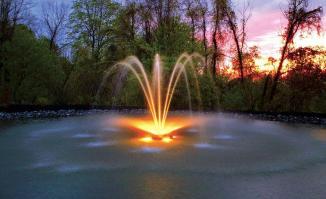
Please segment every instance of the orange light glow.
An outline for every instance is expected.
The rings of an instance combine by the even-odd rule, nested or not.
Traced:
[[[151,137],[144,137],[139,140],[146,143],[149,143],[153,141],[153,138]]]
[[[115,123],[121,126],[133,129],[135,129],[144,133],[152,135],[151,139],[147,138],[149,137],[142,138],[142,141],[148,142],[153,140],[153,137],[158,137],[164,142],[171,142],[169,141],[173,139],[172,138],[166,136],[180,129],[186,128],[194,124],[199,121],[197,117],[196,122],[195,122],[194,118],[186,117],[179,117],[169,118],[166,122],[164,126],[160,128],[153,122],[152,118],[148,117],[144,118],[122,118],[118,119]]]
[[[168,143],[172,142],[173,139],[169,137],[163,137],[162,140],[164,143]]]
[[[193,124],[192,120],[182,117],[183,118],[174,119],[168,118],[169,111],[174,93],[177,85],[182,75],[183,75],[188,84],[188,79],[186,71],[186,67],[191,67],[190,69],[194,70],[194,67],[192,63],[194,58],[202,60],[197,63],[204,64],[204,58],[200,55],[196,53],[191,54],[183,53],[177,60],[169,77],[169,80],[165,84],[162,64],[160,56],[157,53],[155,56],[151,79],[148,75],[143,65],[136,56],[130,56],[113,66],[113,68],[122,66],[130,70],[134,75],[138,81],[143,92],[148,109],[151,118],[123,118],[116,122],[115,123],[122,126],[138,130],[144,133],[151,134],[152,138],[143,138],[143,141],[148,142],[155,140],[161,140],[164,142],[170,142],[170,139],[164,138],[167,135],[179,129],[181,129]],[[190,92],[188,91],[189,102],[191,101]]]
[[[146,121],[134,119],[130,120],[130,119],[125,122],[124,126],[129,126],[136,128],[154,135],[160,136],[168,134],[178,129],[183,128],[185,122],[175,121],[170,122],[166,125],[172,99],[177,85],[179,81],[182,74],[183,74],[187,80],[187,74],[185,71],[187,66],[192,63],[194,58],[200,58],[203,64],[205,59],[197,53],[190,54],[184,52],[178,59],[174,67],[170,76],[169,80],[165,86],[164,83],[163,74],[163,69],[160,56],[156,53],[153,66],[153,73],[151,79],[148,75],[142,63],[134,56],[129,56],[124,60],[116,64],[113,68],[120,66],[126,67],[128,69],[134,74],[138,81],[143,92],[148,108],[151,117],[151,121]],[[189,96],[189,101],[191,100]]]
[[[152,137],[148,136],[147,137],[143,137],[139,139],[141,142],[150,143],[154,142],[152,141],[160,141],[164,143],[170,143],[174,140],[172,139],[174,138],[166,136],[159,139],[156,139],[156,140]]]

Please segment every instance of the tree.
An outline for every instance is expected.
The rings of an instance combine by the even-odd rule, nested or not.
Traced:
[[[198,22],[199,17],[198,12],[198,6],[194,0],[185,0],[185,2],[184,2],[186,13],[185,11],[186,18],[190,19],[191,35],[192,46],[191,47],[191,52],[194,52],[195,50],[195,39],[196,29]]]
[[[152,1],[153,9],[153,18],[154,28],[153,32],[154,40],[154,47],[158,52],[165,53],[170,56],[174,52],[170,52],[173,41],[178,39],[176,35],[179,27],[181,27],[177,25],[181,24],[180,17],[181,16],[177,9],[181,7],[180,6],[179,1],[175,0],[158,0]]]
[[[116,19],[112,25],[113,30],[112,34],[114,38],[110,48],[108,48],[104,56],[106,61],[117,61],[122,59],[130,55],[135,55],[141,57],[148,53],[148,48],[152,41],[152,32],[151,22],[144,16],[141,15],[145,12],[144,8],[134,0],[126,1],[117,14]],[[152,55],[147,55],[150,57]]]
[[[71,37],[75,40],[75,46],[79,46],[83,48],[90,49],[90,53],[92,58],[98,61],[101,57],[101,53],[103,53],[104,49],[109,46],[110,42],[113,40],[112,36],[113,28],[112,26],[117,14],[120,5],[110,0],[78,0],[74,1],[72,14],[70,16],[71,31],[70,33]]]
[[[245,52],[243,55],[243,65],[244,77],[252,79],[257,77],[257,73],[258,73],[257,69],[258,67],[256,64],[256,60],[260,58],[260,54],[259,50],[257,46],[253,46],[249,48],[248,52]]]
[[[116,42],[125,46],[123,47],[129,48],[124,50],[133,52],[134,47],[134,40],[136,39],[137,27],[136,21],[137,13],[138,9],[135,1],[127,1],[125,5],[121,7],[120,11],[117,14],[116,20],[114,21],[113,26],[112,26],[114,30],[113,34],[115,38],[115,42]]]
[[[205,65],[207,68],[208,54],[207,35],[207,18],[208,8],[208,4],[206,0],[198,0],[199,7],[199,11],[202,22],[201,26],[202,32],[202,40],[204,48]]]
[[[213,46],[212,65],[212,73],[215,78],[216,76],[217,59],[218,59],[220,54],[219,50],[220,51],[218,43],[218,39],[221,40],[223,40],[222,29],[222,25],[223,21],[225,18],[225,13],[224,13],[226,5],[226,1],[224,0],[214,0],[212,1],[213,7],[213,31],[212,40]]]
[[[244,71],[243,56],[246,39],[246,25],[249,19],[251,14],[249,8],[249,3],[245,4],[241,11],[240,16],[241,14],[240,22],[240,27],[237,18],[237,17],[231,6],[229,1],[227,6],[226,6],[224,11],[226,15],[226,20],[236,47],[237,60],[238,60],[241,81],[243,84],[244,78]]]
[[[249,109],[253,111],[256,107],[256,103],[259,97],[256,95],[257,91],[256,89],[255,80],[259,79],[260,77],[257,69],[258,67],[256,63],[256,60],[260,58],[260,54],[259,50],[257,46],[253,46],[248,49],[248,51],[246,51],[242,54],[243,70],[244,78],[245,82],[241,82],[241,92],[243,96],[243,99],[242,99],[248,108]],[[237,67],[240,65],[237,57],[233,59],[233,64],[232,62],[233,67]],[[234,69],[238,70],[238,67]]]
[[[137,8],[138,10],[137,5],[135,0],[130,0],[126,1],[126,4],[122,12],[124,15],[124,21],[122,21],[127,29],[125,31],[130,34],[129,35],[130,40],[134,40],[136,35],[136,26]]]
[[[307,48],[299,48],[289,53],[287,57],[289,61],[290,70],[289,70],[285,79],[290,91],[290,97],[289,102],[291,111],[313,111],[309,108],[312,99],[317,97],[325,91],[326,87],[325,85],[326,77],[321,68],[322,66],[316,61],[318,56],[325,56],[326,53],[317,49]]]
[[[23,23],[26,18],[26,13],[28,12],[30,3],[24,0],[0,0],[0,52],[1,50],[0,57],[0,66],[1,92],[8,96],[9,96],[8,79],[8,71],[4,67],[5,58],[4,54],[4,50],[3,46],[8,42],[11,41],[14,35],[16,28],[18,24]],[[8,97],[4,97],[2,101],[7,101]]]
[[[39,104],[57,103],[60,97],[64,78],[64,73],[55,54],[48,49],[48,41],[42,39],[37,39],[33,32],[27,27],[23,25],[18,25],[10,42],[6,42],[3,46],[1,53],[5,58],[4,67],[7,72],[6,77],[8,82],[8,86],[10,90],[10,102],[18,104],[20,103],[27,104]]]
[[[293,45],[293,40],[298,31],[303,30],[310,30],[314,28],[320,29],[320,23],[321,19],[322,7],[319,7],[308,11],[308,6],[309,0],[290,0],[287,9],[284,13],[287,20],[287,24],[282,35],[283,40],[284,44],[281,50],[281,56],[277,70],[277,71],[274,77],[270,95],[270,101],[272,101],[274,97],[277,87],[278,82],[281,76],[282,71],[284,62],[288,58],[289,50],[292,43]]]
[[[139,4],[140,25],[142,28],[142,30],[141,31],[144,37],[145,41],[149,44],[152,40],[153,19],[153,15],[152,10],[153,6],[151,0],[145,0]]]
[[[11,39],[14,33],[17,24],[21,22],[24,18],[24,14],[29,7],[28,6],[29,4],[24,0],[1,0],[0,3],[0,47],[7,41]]]
[[[45,29],[46,35],[49,40],[49,49],[53,51],[58,51],[57,47],[57,43],[62,31],[64,31],[68,14],[68,7],[67,5],[63,3],[59,4],[58,2],[54,1],[47,1],[46,3],[42,5],[42,8],[43,22],[45,25]]]
[[[261,99],[261,109],[263,109],[264,111],[265,99],[268,94],[268,89],[269,85],[272,80],[272,76],[274,72],[274,71],[270,71],[270,72],[267,73],[269,74],[265,74],[263,86],[263,89]],[[277,60],[273,57],[268,57],[268,61],[267,65],[269,65],[273,67],[275,71],[275,62],[276,64]]]

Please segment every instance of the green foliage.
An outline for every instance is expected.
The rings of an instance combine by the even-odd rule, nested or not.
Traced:
[[[173,24],[169,26],[165,25],[158,26],[156,30],[154,31],[154,35],[155,41],[153,42],[153,46],[155,50],[161,54],[168,56],[178,56],[182,53],[191,49],[192,44],[191,41],[191,33],[190,29],[186,24],[182,23],[177,19],[174,19]]]
[[[267,74],[259,72],[256,60],[261,56],[258,47],[243,48],[242,59],[243,79],[234,78],[234,74],[230,75],[218,74],[213,75],[208,73],[213,69],[212,65],[222,57],[223,49],[214,46],[214,42],[206,41],[207,47],[206,51],[202,38],[196,38],[203,33],[203,16],[195,12],[201,7],[187,8],[183,16],[179,8],[180,4],[176,1],[171,4],[167,1],[163,1],[161,6],[158,1],[127,1],[124,5],[112,0],[74,0],[68,30],[71,47],[71,55],[68,59],[49,49],[49,40],[44,37],[38,37],[25,25],[14,25],[11,37],[1,44],[0,49],[0,102],[18,104],[86,104],[136,106],[144,106],[144,96],[136,79],[130,72],[120,76],[114,73],[108,77],[105,84],[101,84],[104,75],[114,64],[130,55],[136,55],[143,64],[148,73],[152,72],[153,60],[156,53],[161,54],[166,83],[169,79],[174,65],[180,55],[185,52],[197,52],[201,54],[207,53],[207,66],[195,66],[194,71],[187,70],[188,85],[183,75],[175,90],[175,94],[172,101],[172,108],[188,109],[189,100],[193,109],[208,110],[279,111],[310,112],[326,113],[326,79],[325,52],[321,49],[304,48],[294,49],[286,56],[289,69],[286,74],[280,74],[277,91],[272,101],[268,100],[275,75],[271,72]],[[240,62],[235,57],[232,61],[234,70],[239,71]],[[206,17],[207,36],[211,23]],[[220,37],[218,42],[225,43],[227,38]],[[224,33],[224,25],[221,20],[221,34]],[[268,59],[273,64],[277,63],[275,59]],[[97,96],[100,85],[103,91]],[[213,20],[217,13],[213,14]]]
[[[219,107],[220,99],[220,95],[221,95],[216,85],[216,80],[212,75],[207,72],[203,73],[205,74],[199,76],[199,83],[200,93],[202,108],[205,110],[217,110]]]
[[[64,91],[67,99],[66,103],[71,104],[92,104],[95,100],[96,93],[100,84],[102,74],[96,68],[91,60],[86,59],[75,64],[75,67],[67,80]],[[94,70],[90,70],[91,67]]]
[[[247,108],[247,104],[246,106],[245,101],[242,88],[241,89],[241,85],[239,81],[234,80],[229,83],[228,84],[227,89],[223,91],[221,102],[222,107],[226,110],[246,110]]]
[[[112,34],[113,30],[113,23],[116,17],[120,5],[110,0],[76,0],[73,4],[73,10],[70,16],[70,23],[71,29],[70,36],[74,41],[74,48],[78,49],[82,48],[87,50],[89,56],[95,59],[95,60],[99,60],[104,53],[104,49],[111,45],[113,38]]]
[[[4,84],[10,88],[11,94],[11,98],[14,103],[32,104],[45,103],[49,104],[55,103],[60,100],[59,98],[65,76],[64,72],[63,72],[58,59],[48,48],[48,44],[46,40],[36,38],[34,34],[25,26],[18,26],[12,40],[4,44],[3,48],[1,49],[3,57],[4,70],[6,73]]]

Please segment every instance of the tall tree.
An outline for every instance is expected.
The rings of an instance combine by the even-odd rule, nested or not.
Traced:
[[[289,68],[285,81],[289,87],[289,105],[290,111],[298,112],[301,111],[307,112],[311,111],[311,102],[314,98],[318,98],[325,92],[326,88],[325,82],[326,78],[325,73],[322,72],[322,68],[326,63],[318,62],[318,57],[326,57],[325,51],[317,48],[313,49],[313,48],[306,47],[304,48],[299,48],[292,51],[288,54]]]
[[[28,3],[24,0],[0,0],[0,47],[2,46],[4,42],[11,39],[14,33],[14,31],[16,27],[16,25],[24,19],[24,14],[29,7],[28,8],[29,3]]]
[[[142,28],[139,27],[138,12],[138,6],[135,0],[127,0],[121,8],[117,16],[113,26],[114,31],[113,33],[114,37],[114,41],[109,49],[106,54],[106,56],[112,56],[106,58],[115,60],[118,59],[122,59],[126,56],[133,54],[137,54],[136,52],[137,46],[136,42],[138,38],[137,32]]]
[[[149,43],[152,41],[152,37],[153,21],[153,15],[152,11],[153,7],[152,2],[151,0],[143,0],[143,1],[139,3],[139,13],[140,23],[142,31],[141,31],[143,34],[146,42]]]
[[[137,5],[135,0],[130,0],[126,1],[125,9],[124,10],[126,27],[128,28],[127,30],[129,33],[131,41],[135,39],[136,31],[136,24],[137,8],[138,10]]]
[[[202,22],[201,26],[202,32],[202,40],[204,48],[205,65],[207,68],[208,54],[207,35],[207,28],[208,24],[207,20],[208,10],[208,4],[206,0],[198,0],[199,7],[199,11]]]
[[[6,42],[3,47],[4,50],[1,54],[5,57],[4,62],[4,67],[7,71],[6,78],[8,79],[9,99],[11,103],[23,103],[27,104],[40,103],[54,103],[58,100],[61,93],[60,91],[62,87],[64,78],[64,73],[59,63],[58,57],[49,50],[47,41],[42,38],[38,39],[30,29],[24,25],[17,25],[14,35],[10,42]]]
[[[298,31],[307,29],[310,30],[314,28],[320,29],[320,23],[321,19],[322,7],[320,7],[310,10],[308,9],[309,1],[307,0],[290,0],[287,9],[284,13],[287,20],[287,24],[282,35],[283,40],[284,44],[281,50],[281,56],[277,70],[277,71],[273,79],[273,83],[271,88],[270,97],[270,101],[273,100],[277,87],[278,82],[280,78],[283,67],[284,62],[288,56],[290,47],[293,43],[294,38]]]
[[[213,28],[212,41],[213,45],[212,64],[212,71],[213,77],[215,77],[217,72],[216,70],[218,57],[219,57],[219,50],[218,39],[222,40],[223,39],[222,30],[222,24],[225,17],[225,13],[224,13],[226,5],[226,0],[212,0],[213,9],[212,14]]]
[[[46,3],[42,5],[43,23],[44,21],[45,26],[45,30],[47,37],[49,40],[49,46],[50,50],[55,51],[57,51],[57,43],[60,36],[65,27],[68,14],[68,7],[67,5],[63,3],[59,4],[58,2],[54,1],[47,1]]]
[[[174,53],[171,47],[171,43],[178,39],[176,34],[180,33],[178,29],[181,22],[181,14],[179,11],[180,6],[180,2],[176,0],[152,0],[153,10],[153,15],[154,31],[154,44],[157,51],[170,55]]]
[[[194,52],[195,48],[195,39],[196,29],[198,21],[199,16],[198,11],[198,6],[196,2],[197,1],[191,0],[185,0],[184,3],[185,9],[185,13],[187,20],[188,18],[190,22],[191,32],[191,39],[192,43],[191,52]]]
[[[9,41],[11,41],[14,36],[15,31],[18,24],[25,22],[26,16],[30,7],[30,3],[24,0],[0,0],[0,57],[0,76],[1,81],[0,85],[2,90],[0,91],[1,95],[5,95],[9,96],[9,90],[8,86],[9,82],[9,75],[8,68],[5,67],[6,58],[4,55],[4,51],[3,46]],[[1,97],[4,99],[3,102],[7,102],[8,97]]]
[[[238,20],[235,11],[234,13],[230,0],[225,8],[226,20],[236,47],[236,51],[241,81],[242,83],[244,80],[244,67],[243,58],[244,50],[246,39],[246,26],[249,19],[251,15],[249,8],[249,3],[245,2],[243,7],[241,10],[240,15],[240,19]]]
[[[70,23],[72,29],[70,35],[77,41],[74,43],[85,48],[89,48],[91,55],[95,60],[99,60],[101,54],[105,48],[109,43],[112,39],[113,23],[116,17],[119,6],[118,4],[110,0],[78,0],[74,1],[72,14],[70,16]]]

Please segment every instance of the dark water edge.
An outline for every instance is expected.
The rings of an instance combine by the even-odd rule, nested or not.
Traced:
[[[144,107],[122,106],[105,106],[83,105],[57,106],[56,105],[50,106],[24,105],[11,105],[13,106],[0,107],[0,120],[6,121],[7,120],[19,120],[38,119],[59,118],[77,116],[81,116],[99,113],[113,112],[126,113],[145,113],[146,111]],[[222,110],[218,111],[193,111],[199,113],[225,113],[231,116],[236,117],[245,117],[253,119],[263,120],[270,121],[276,121],[288,123],[309,124],[324,126],[326,126],[326,114],[318,113],[300,113],[278,112],[263,112],[241,111],[225,111]],[[182,109],[173,109],[173,111],[180,112],[189,111]]]

